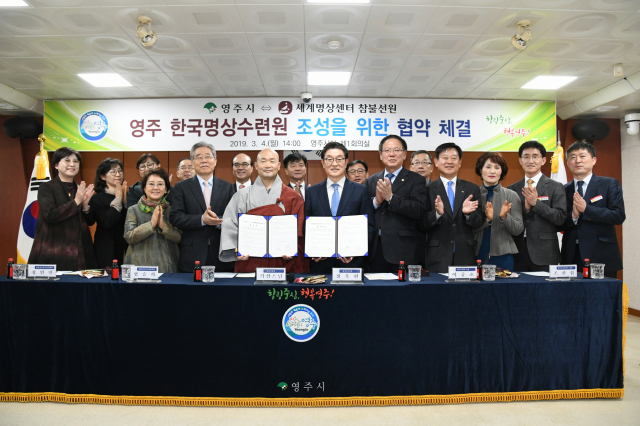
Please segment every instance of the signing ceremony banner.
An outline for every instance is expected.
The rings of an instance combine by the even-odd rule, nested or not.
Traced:
[[[327,98],[305,103],[295,98],[188,98],[178,99],[81,100],[45,102],[44,132],[46,139],[45,149],[53,150],[66,146],[82,151],[186,151],[195,143],[203,140],[212,142],[218,150],[260,150],[267,147],[285,150],[318,150],[331,141],[339,141],[352,150],[377,150],[379,141],[388,134],[400,135],[407,141],[409,150],[425,149],[430,150],[445,142],[456,142],[464,151],[517,151],[521,143],[535,138],[551,151],[556,146],[556,119],[555,102],[525,101],[365,98]]]

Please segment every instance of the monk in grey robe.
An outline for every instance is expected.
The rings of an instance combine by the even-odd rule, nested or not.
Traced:
[[[301,273],[309,272],[309,262],[304,256],[304,239],[303,235],[304,215],[304,200],[291,188],[283,184],[278,174],[280,163],[278,154],[273,149],[265,149],[258,154],[255,165],[259,176],[253,185],[241,189],[232,197],[224,212],[219,253],[219,259],[224,262],[235,262],[235,272],[254,272],[256,267],[285,267],[288,272]],[[237,256],[238,217],[240,213],[268,216],[297,214],[298,222],[298,256],[278,258],[250,258],[246,255]]]

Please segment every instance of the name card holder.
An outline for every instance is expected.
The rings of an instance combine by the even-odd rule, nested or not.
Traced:
[[[578,280],[577,275],[577,265],[549,265],[549,278],[545,279],[548,281],[565,281]]]
[[[477,266],[450,266],[448,269],[448,278],[445,282],[469,282],[477,280]]]
[[[56,277],[56,264],[27,264],[27,280],[48,281],[56,281],[60,279]]]
[[[332,280],[330,284],[347,285],[364,285],[363,279],[362,268],[333,268],[332,273]]]
[[[256,268],[256,279],[254,283],[256,285],[285,285],[288,283],[287,280],[286,268]]]
[[[159,283],[160,281],[158,278],[158,266],[131,266],[131,278],[129,282],[138,283]]]

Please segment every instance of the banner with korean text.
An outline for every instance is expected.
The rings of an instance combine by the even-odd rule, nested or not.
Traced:
[[[260,150],[267,147],[288,150],[318,150],[331,141],[339,141],[352,150],[377,150],[380,139],[389,134],[401,135],[407,141],[409,150],[432,149],[445,142],[455,142],[466,151],[517,151],[522,142],[536,139],[552,152],[556,144],[556,119],[554,102],[530,101],[366,98],[326,98],[306,104],[295,98],[189,98],[181,99],[84,100],[45,102],[44,133],[47,138],[45,148],[52,151],[65,145],[83,151],[187,151],[193,143],[203,140],[212,142],[218,150]]]

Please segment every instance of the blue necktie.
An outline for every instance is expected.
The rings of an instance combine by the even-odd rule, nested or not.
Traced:
[[[385,177],[390,180],[390,183],[393,176],[394,176],[393,173],[388,173]]]
[[[581,197],[584,197],[583,188],[584,181],[579,181],[577,182],[578,186],[578,192]]]
[[[454,201],[455,195],[453,189],[453,181],[449,181],[448,184],[447,192],[447,196],[448,196],[452,212],[453,212],[454,208]]]
[[[331,186],[335,189],[334,190],[331,201],[331,210],[332,216],[336,216],[337,214],[340,198],[339,192],[338,190],[339,186],[336,182]]]

